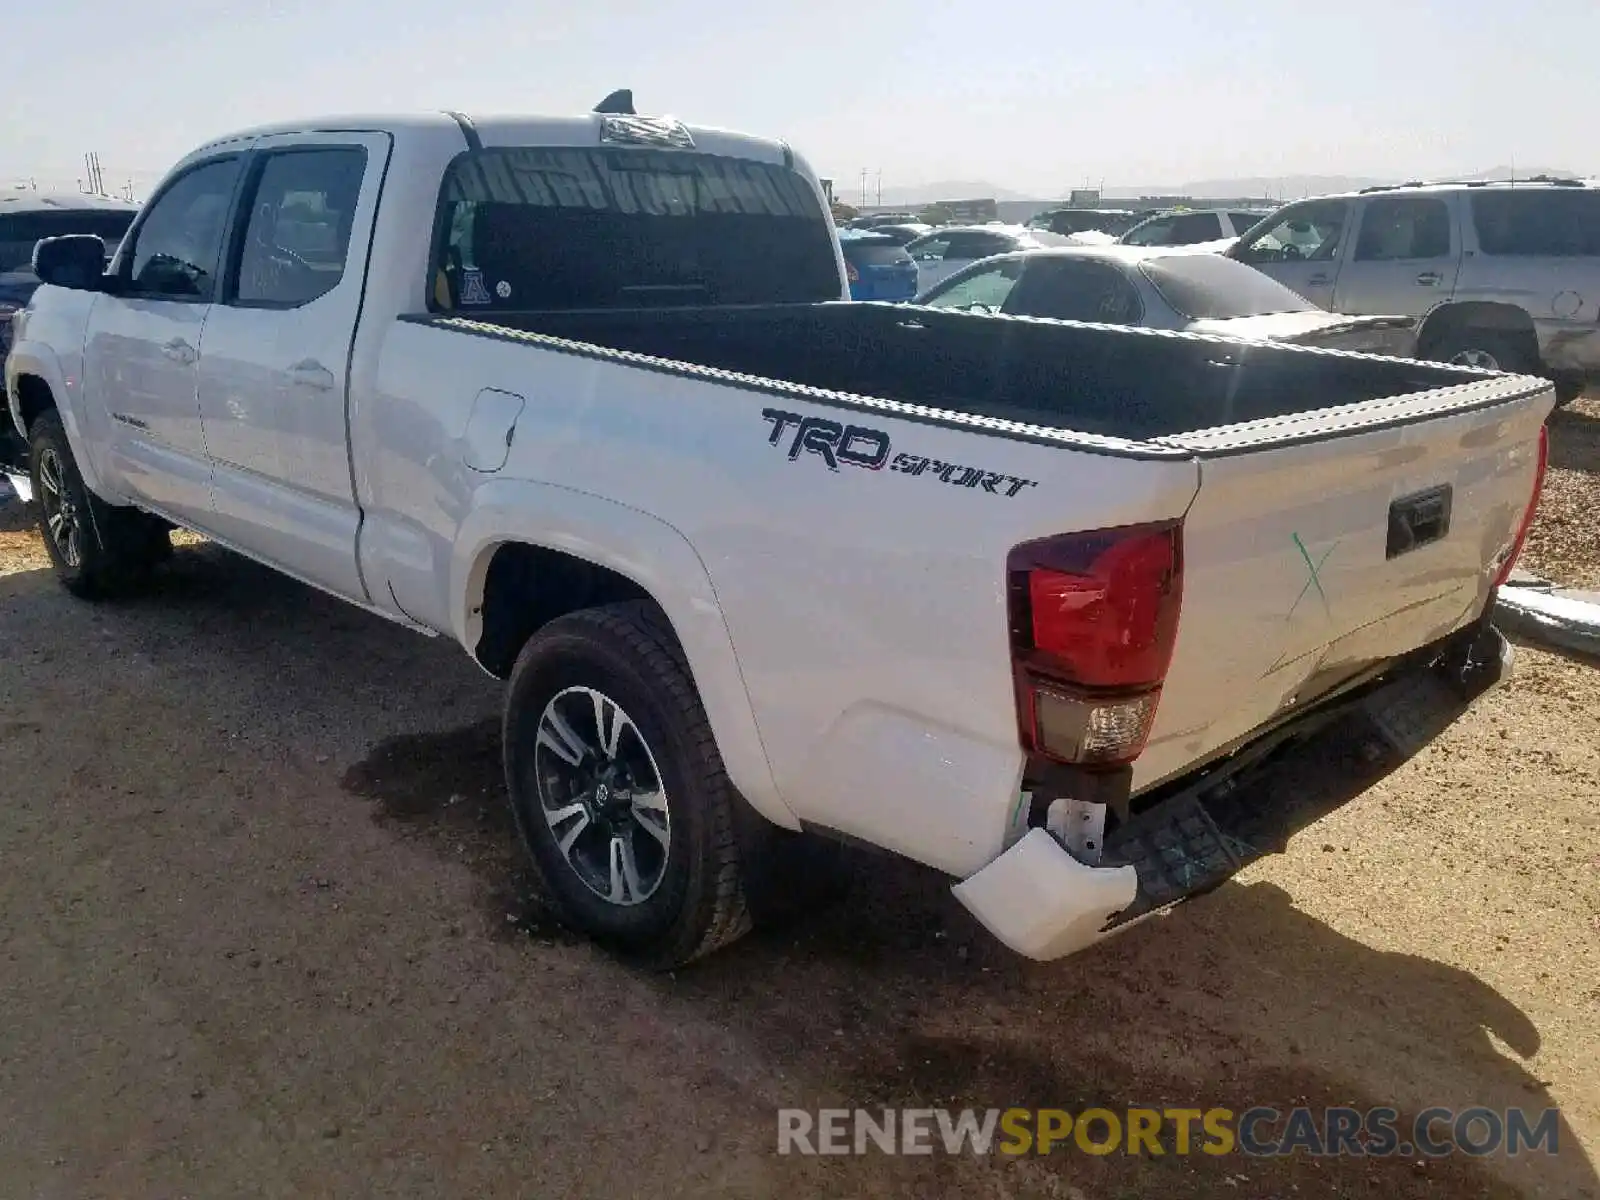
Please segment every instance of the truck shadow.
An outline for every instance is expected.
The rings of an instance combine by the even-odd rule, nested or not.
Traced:
[[[1292,896],[1254,871],[1061,964],[1031,964],[998,947],[949,895],[949,879],[907,862],[861,857],[849,901],[762,933],[673,977],[636,975],[604,958],[590,958],[596,1028],[604,1034],[606,986],[638,988],[669,1026],[725,1030],[758,1071],[781,1078],[781,1088],[750,1117],[752,1135],[770,1139],[775,1106],[1109,1107],[1392,1106],[1410,1115],[1429,1105],[1527,1109],[1531,1125],[1554,1100],[1525,1062],[1540,1049],[1539,1030],[1517,1006],[1474,974],[1429,958],[1368,947],[1293,906]],[[0,607],[13,631],[43,630],[61,641],[95,634],[138,649],[140,671],[157,671],[165,688],[192,686],[225,673],[229,685],[203,693],[228,722],[248,723],[256,705],[294,718],[269,736],[315,748],[326,727],[355,728],[371,747],[361,761],[328,766],[384,827],[476,872],[486,929],[537,956],[570,939],[545,912],[505,806],[492,688],[452,646],[415,639],[273,574],[207,548],[183,549],[150,597],[99,610],[65,601],[45,570],[0,577]],[[1065,1196],[1068,1181],[1089,1196],[1379,1196],[1600,1196],[1594,1165],[1563,1120],[1556,1157],[1412,1159],[1091,1156],[1077,1151],[1015,1162],[930,1159],[781,1160],[796,1182],[837,1194],[877,1194],[890,1178],[895,1190]],[[1356,797],[1404,760],[1374,744],[1360,717],[1350,717],[1249,786],[1289,798],[1284,836],[1318,837],[1306,824]],[[65,661],[62,649],[12,644],[10,655],[52,654]],[[1343,845],[1323,844],[1330,865],[1355,861]],[[83,670],[128,671],[131,652]]]

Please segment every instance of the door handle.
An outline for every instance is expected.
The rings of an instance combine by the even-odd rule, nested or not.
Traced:
[[[1310,286],[1326,286],[1330,281],[1328,275],[1322,271],[1309,277],[1306,283]]]
[[[197,357],[196,352],[192,346],[181,338],[174,338],[161,345],[161,352],[171,359],[185,365],[193,363]]]
[[[335,381],[332,372],[314,360],[304,360],[288,368],[290,378],[294,385],[325,391],[330,390],[334,387]]]
[[[1435,286],[1442,282],[1442,277],[1439,273],[1430,271],[1421,273],[1416,277],[1416,284],[1423,286]]]

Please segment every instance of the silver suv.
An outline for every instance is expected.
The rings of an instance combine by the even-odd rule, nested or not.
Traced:
[[[1255,227],[1228,252],[1331,311],[1356,314],[1402,314],[1419,318],[1419,356],[1554,379],[1561,404],[1578,396],[1588,382],[1600,380],[1600,189],[1575,180],[1543,180],[1513,183],[1408,184],[1292,203]]]

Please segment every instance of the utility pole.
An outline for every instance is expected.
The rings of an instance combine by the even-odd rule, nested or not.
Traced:
[[[867,207],[868,201],[868,181],[869,171],[864,166],[861,170],[861,203],[863,208]]]
[[[880,167],[877,172],[876,181],[876,205],[881,208],[883,204],[882,195],[882,170]]]

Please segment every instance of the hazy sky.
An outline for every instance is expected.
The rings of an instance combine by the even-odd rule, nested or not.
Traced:
[[[1040,0],[743,0],[521,0],[12,0],[6,5],[0,181],[29,175],[72,186],[86,150],[98,150],[112,186],[133,177],[141,188],[195,144],[235,128],[301,114],[449,108],[485,112],[583,112],[614,87],[633,87],[639,109],[786,138],[849,194],[863,167],[882,170],[885,186],[979,179],[1041,195],[1104,178],[1108,185],[1171,183],[1218,176],[1335,173],[1411,176],[1481,169],[1505,163],[1600,171],[1594,87],[1600,18],[1597,0],[1531,0],[1511,8],[1499,0],[1127,0],[1087,4]]]

